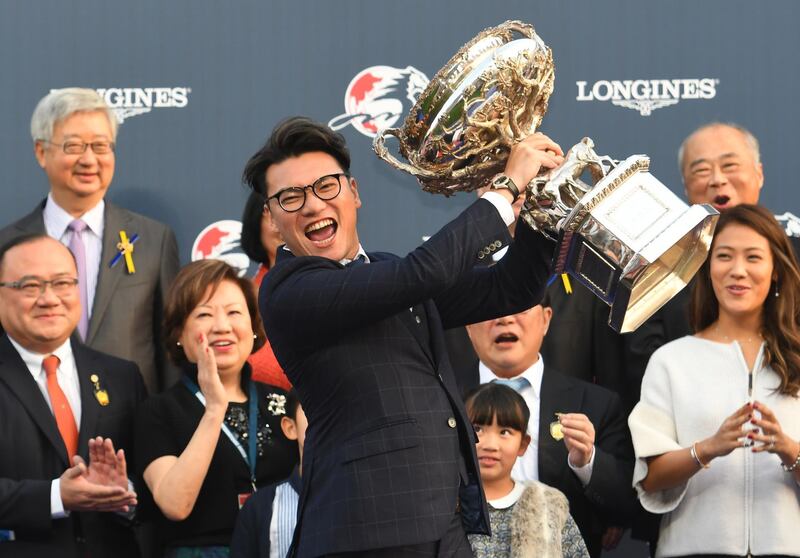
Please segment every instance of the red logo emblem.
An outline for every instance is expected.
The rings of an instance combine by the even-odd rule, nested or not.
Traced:
[[[366,68],[357,74],[351,81],[346,90],[344,100],[345,112],[329,121],[329,127],[334,130],[338,130],[350,124],[361,133],[369,137],[375,137],[379,131],[394,125],[407,113],[416,101],[418,96],[428,84],[429,80],[424,73],[411,66],[400,68],[380,65]]]
[[[210,224],[195,238],[191,254],[192,262],[204,259],[218,259],[224,261],[236,269],[240,277],[246,274],[250,265],[250,259],[241,251],[240,244],[242,225],[240,221],[230,220],[222,220]]]

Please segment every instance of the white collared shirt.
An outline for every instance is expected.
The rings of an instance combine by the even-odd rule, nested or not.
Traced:
[[[362,245],[359,243],[358,251],[353,259],[345,258],[339,260],[339,263],[343,265],[350,263],[361,256],[363,256],[365,263],[370,263],[370,260],[365,251]],[[292,253],[288,245],[284,244],[282,247],[286,252]]]
[[[93,305],[101,262],[102,252],[102,241],[104,229],[104,203],[102,199],[97,205],[79,217],[88,225],[82,235],[86,256],[86,281],[88,302],[87,317],[91,319]],[[57,204],[49,193],[43,212],[43,218],[46,231],[49,236],[62,242],[65,246],[69,246],[73,233],[67,228],[75,218]]]
[[[357,253],[353,259],[344,258],[341,260],[339,260],[339,264],[346,265],[359,258],[359,257],[363,257],[365,263],[370,263],[370,260],[365,251],[362,245],[359,242],[359,245]]]
[[[506,509],[517,503],[525,491],[526,486],[520,482],[515,482],[514,486],[510,492],[504,496],[493,500],[488,500],[487,502],[493,509]]]
[[[517,460],[512,470],[512,479],[523,482],[539,480],[538,461],[538,445],[541,385],[544,371],[543,359],[540,353],[536,362],[521,374],[508,380],[523,377],[529,381],[530,387],[523,388],[520,392],[530,411],[530,417],[528,425],[528,433],[531,437],[531,442],[525,454]],[[594,450],[588,464],[582,467],[573,467],[567,458],[568,465],[585,487],[590,482],[595,455]],[[501,377],[494,374],[484,363],[479,362],[479,379],[481,384],[488,383]]]
[[[47,378],[43,366],[43,359],[51,354],[58,357],[60,361],[56,374],[56,378],[70,405],[78,429],[80,429],[81,409],[80,389],[77,368],[69,339],[52,353],[44,354],[35,353],[24,348],[9,335],[8,339],[17,351],[30,372],[52,413],[52,405],[47,388]],[[51,517],[55,519],[66,517],[69,513],[64,510],[60,492],[60,478],[56,478],[51,483],[50,500],[51,504]]]

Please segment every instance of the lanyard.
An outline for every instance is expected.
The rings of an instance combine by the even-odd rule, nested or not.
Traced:
[[[251,479],[251,483],[254,491],[256,490],[256,477],[255,473],[257,452],[257,415],[258,411],[256,386],[254,381],[249,380],[248,423],[248,452],[246,453],[240,441],[223,420],[221,429],[237,449],[246,463],[249,467]],[[184,384],[195,396],[205,408],[206,400],[198,385],[186,375],[183,375],[181,379]]]

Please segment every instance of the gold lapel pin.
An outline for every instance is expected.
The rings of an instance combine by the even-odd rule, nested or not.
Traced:
[[[107,391],[101,388],[99,381],[99,377],[97,374],[91,374],[90,379],[94,386],[94,395],[98,402],[102,406],[107,406],[110,402]]]

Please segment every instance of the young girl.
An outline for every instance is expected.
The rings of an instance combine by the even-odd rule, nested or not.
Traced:
[[[577,527],[569,512],[567,499],[560,491],[538,482],[523,484],[512,480],[511,471],[517,458],[524,454],[530,442],[530,436],[526,433],[530,412],[523,398],[510,387],[494,383],[489,383],[480,386],[466,398],[467,413],[478,435],[477,453],[481,477],[488,502],[492,536],[468,535],[475,558],[512,557],[516,558],[543,557],[588,558],[588,551]]]

